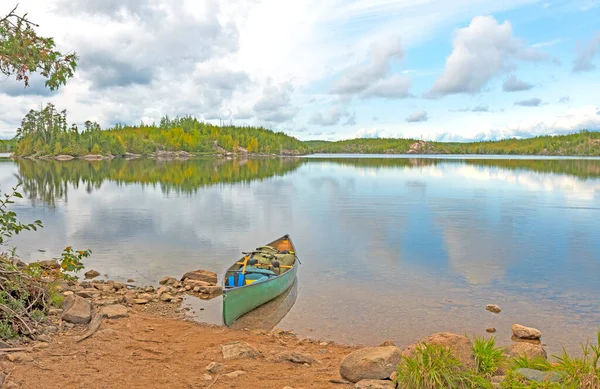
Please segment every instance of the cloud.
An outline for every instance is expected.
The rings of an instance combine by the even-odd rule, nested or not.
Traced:
[[[377,121],[380,119],[376,116],[373,116],[372,119],[373,121]]]
[[[514,104],[516,105],[530,107],[536,107],[540,106],[542,102],[541,99],[537,98],[531,98],[529,99],[523,100],[515,102]]]
[[[338,124],[342,118],[347,117],[346,123],[354,122],[355,125],[355,120],[351,117],[355,114],[350,114],[346,109],[339,105],[334,105],[328,110],[327,114],[324,115],[319,112],[313,114],[309,120],[309,124],[319,125],[324,126],[332,126]]]
[[[367,62],[351,66],[345,71],[335,85],[332,90],[335,93],[346,96],[360,96],[364,98],[378,97],[385,98],[403,98],[409,95],[409,90],[412,84],[411,80],[407,77],[398,74],[388,75],[393,60],[399,60],[403,59],[404,54],[401,43],[398,39],[387,39],[384,43],[380,43],[372,45],[369,52],[369,58]]]
[[[294,107],[291,102],[291,96],[293,92],[293,86],[289,83],[283,83],[279,85],[269,85],[264,88],[261,98],[254,104],[253,109],[258,119],[270,122],[285,122],[295,117],[298,112],[298,108]]]
[[[596,113],[596,115],[600,116],[600,108]]]
[[[475,107],[470,111],[475,112],[489,112],[489,107],[487,106],[480,105]]]
[[[347,119],[344,123],[344,125],[346,125],[351,126],[356,125],[356,113],[354,110],[352,113]]]
[[[578,72],[582,72],[591,71],[596,69],[596,65],[592,62],[593,58],[597,55],[600,50],[600,33],[597,33],[594,38],[590,41],[588,45],[578,50],[578,54],[574,61],[572,71],[577,73]]]
[[[570,101],[570,97],[568,96],[564,96],[559,99],[559,103],[566,103]]]
[[[509,60],[536,61],[541,60],[545,57],[542,53],[527,47],[517,38],[513,36],[512,27],[509,21],[500,24],[491,16],[478,16],[473,18],[469,26],[458,30],[455,34],[453,41],[453,51],[447,59],[445,68],[435,82],[432,88],[426,95],[430,97],[438,97],[453,94],[465,93],[470,94],[478,93],[490,80],[500,74],[507,72],[514,67]]]
[[[564,41],[561,39],[555,39],[553,40],[536,43],[531,46],[533,48],[540,48],[553,46]]]
[[[46,79],[37,74],[32,74],[29,79],[29,86],[25,87],[24,81],[17,81],[15,77],[5,78],[0,76],[0,94],[5,94],[11,97],[22,96],[40,96],[45,97],[57,95],[59,91],[52,91],[45,86]]]
[[[355,138],[378,138],[382,137],[383,133],[383,130],[374,128],[368,129],[370,128],[365,128],[357,131]]]
[[[514,75],[510,75],[503,83],[502,88],[504,92],[513,92],[524,91],[532,89],[534,85],[523,81],[518,79]]]
[[[426,111],[422,110],[414,113],[407,117],[405,120],[410,123],[419,122],[424,122],[428,120],[428,115]]]

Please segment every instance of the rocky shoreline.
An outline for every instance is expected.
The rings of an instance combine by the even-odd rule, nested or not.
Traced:
[[[30,382],[30,369],[38,362],[49,358],[47,349],[67,343],[76,351],[98,341],[118,344],[120,340],[111,338],[111,328],[120,328],[126,333],[151,319],[167,328],[185,324],[190,332],[203,339],[218,330],[222,339],[228,340],[220,344],[203,371],[202,382],[196,387],[243,387],[253,373],[243,366],[246,360],[261,368],[284,364],[289,385],[281,386],[264,383],[265,388],[298,388],[294,373],[290,369],[302,368],[302,387],[351,387],[362,389],[396,388],[397,371],[404,358],[412,357],[422,345],[436,345],[447,348],[464,368],[474,369],[477,363],[472,341],[464,335],[442,332],[430,335],[402,349],[389,341],[375,347],[363,347],[336,344],[326,340],[302,339],[293,333],[279,329],[269,331],[245,329],[241,331],[189,321],[180,305],[185,295],[207,300],[220,296],[222,292],[216,273],[200,269],[188,272],[179,278],[167,276],[160,280],[159,286],[137,286],[132,278],[125,283],[108,280],[93,280],[101,274],[92,270],[85,273],[86,281],[61,281],[58,287],[64,298],[60,308],[51,309],[47,320],[35,330],[29,342],[10,342],[0,345],[0,388],[28,387],[20,384]],[[507,359],[522,357],[547,360],[548,356],[541,343],[541,331],[515,323],[511,328],[514,343],[502,350]],[[534,369],[519,369],[517,373],[527,380],[548,380],[548,374]],[[495,387],[499,387],[507,372],[500,368],[490,378]],[[174,345],[165,340],[154,339],[154,330],[150,330],[146,337],[148,343],[158,342],[169,348]],[[335,354],[325,368],[319,354]],[[23,370],[21,383],[12,379],[14,369]],[[496,305],[489,305],[484,309],[498,315],[502,310]],[[215,349],[201,344],[195,352],[204,353]],[[137,354],[145,349],[138,345],[130,351]],[[120,320],[128,320],[125,330],[119,326]],[[49,268],[58,265],[51,261],[42,265]],[[318,385],[304,385],[318,379]],[[253,377],[261,382],[265,378]],[[239,340],[241,332],[245,341]],[[103,375],[99,370],[98,379]]]

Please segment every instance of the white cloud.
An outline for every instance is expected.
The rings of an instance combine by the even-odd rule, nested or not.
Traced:
[[[382,137],[384,131],[382,129],[372,128],[364,128],[356,132],[355,137],[356,138],[378,138]]]
[[[533,49],[527,47],[517,38],[513,36],[512,27],[508,20],[499,25],[495,18],[488,16],[476,16],[471,22],[469,26],[458,30],[454,35],[453,44],[453,51],[447,59],[445,69],[437,79],[428,95],[434,97],[460,93],[478,93],[493,78],[508,71],[513,67],[510,60],[538,61],[544,58],[543,54]]]
[[[573,68],[573,72],[582,72],[591,71],[596,69],[596,65],[592,61],[595,56],[600,52],[600,33],[597,33],[591,41],[583,48],[579,48],[577,57],[574,61]]]
[[[345,124],[351,125],[355,123],[354,113],[350,114],[345,108],[340,105],[333,105],[324,116],[321,112],[317,112],[309,119],[309,124],[313,124],[325,126],[330,126],[338,124],[342,118],[347,117]]]
[[[530,107],[538,107],[542,103],[541,99],[537,98],[532,98],[528,99],[515,102],[514,104],[516,105]]]
[[[412,123],[417,122],[424,122],[428,120],[428,115],[426,111],[423,110],[415,112],[406,118],[406,122]]]
[[[524,91],[532,89],[534,85],[518,79],[513,74],[504,81],[502,87],[503,91],[508,92],[513,92]]]

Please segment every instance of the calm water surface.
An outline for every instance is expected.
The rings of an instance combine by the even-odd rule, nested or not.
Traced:
[[[139,284],[155,283],[165,275],[181,276],[185,271],[202,267],[221,274],[244,252],[289,232],[302,262],[297,284],[282,320],[276,325],[315,338],[372,345],[390,339],[403,347],[432,332],[445,331],[483,335],[487,327],[496,327],[499,342],[510,342],[510,325],[516,322],[541,329],[549,352],[558,353],[563,346],[577,353],[580,343],[592,337],[600,326],[600,160],[588,159],[428,158],[326,157],[239,161],[207,159],[186,161],[122,160],[91,162],[0,161],[0,190],[7,191],[19,180],[23,182],[24,199],[14,204],[23,221],[42,220],[45,226],[39,233],[24,233],[11,241],[26,262],[57,256],[66,244],[94,251],[86,265],[118,281],[133,277]],[[220,299],[205,303],[198,319],[218,323]],[[484,310],[486,303],[498,304],[504,310],[497,316]]]

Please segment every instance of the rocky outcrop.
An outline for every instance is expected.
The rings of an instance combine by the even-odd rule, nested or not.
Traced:
[[[531,359],[532,358],[540,357],[546,359],[547,359],[547,353],[541,345],[528,343],[529,342],[514,342],[507,350],[508,354],[512,357],[523,356],[523,355]]]
[[[515,337],[520,339],[539,340],[541,337],[541,332],[535,328],[527,327],[517,324],[513,324],[512,328],[512,332]]]
[[[434,334],[423,339],[417,343],[407,347],[402,354],[403,356],[410,357],[414,354],[419,344],[433,344],[448,348],[456,359],[457,358],[465,368],[470,369],[475,368],[475,360],[472,349],[472,343],[467,337],[447,332],[442,332]]]
[[[245,342],[234,342],[230,343],[221,345],[222,353],[225,360],[238,359],[255,359],[260,357],[262,355],[256,349]]]
[[[385,346],[383,347],[368,347],[357,350],[348,355],[342,360],[339,370],[341,376],[345,379],[352,382],[356,382],[367,379],[379,380],[388,378],[397,367],[401,360],[402,350],[394,346]]]

